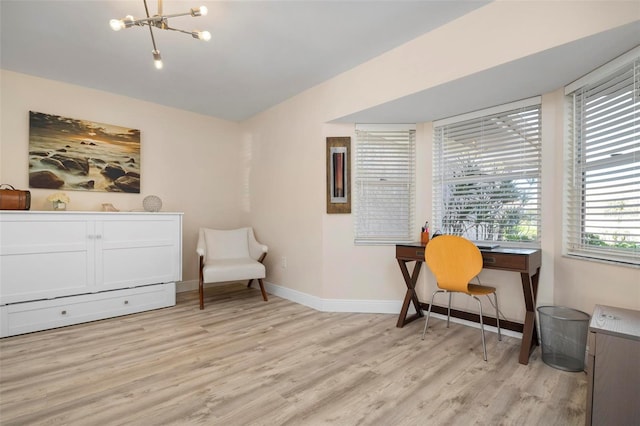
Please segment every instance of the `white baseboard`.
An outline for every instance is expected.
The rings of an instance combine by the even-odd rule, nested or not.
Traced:
[[[265,287],[268,292],[282,298],[310,307],[319,311],[328,312],[378,313],[395,314],[399,313],[402,305],[402,301],[370,300],[330,299],[324,299],[295,290],[265,282]]]
[[[323,312],[377,313],[398,315],[402,306],[402,300],[362,300],[340,299],[325,299],[285,287],[274,284],[264,281],[265,289],[268,293],[314,309]],[[177,283],[176,290],[178,292],[194,291],[198,289],[198,280],[190,280]],[[451,322],[476,328],[480,328],[480,324],[474,322],[452,317]],[[502,329],[502,334],[521,339],[523,334],[514,331]],[[446,320],[446,316],[441,314],[432,313],[431,316],[439,319]],[[485,326],[485,330],[492,332],[497,334],[497,328],[492,326]],[[415,313],[414,307],[410,305],[409,314]],[[221,283],[217,284],[207,284],[207,286],[220,285],[225,285],[229,283]]]
[[[328,312],[378,313],[399,315],[402,305],[402,301],[398,300],[360,300],[338,299],[324,299],[274,284],[265,282],[265,287],[268,293],[312,308],[319,311]],[[449,321],[480,329],[481,324],[453,317]],[[522,339],[522,333],[509,330],[501,329],[501,333],[505,335],[517,338]],[[485,325],[485,330],[497,334],[497,328],[492,326]],[[432,313],[431,316],[442,320],[446,320],[446,316],[441,314]],[[412,305],[410,307],[408,314],[416,313]]]

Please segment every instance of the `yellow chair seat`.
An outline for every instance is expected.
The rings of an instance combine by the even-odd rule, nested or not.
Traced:
[[[468,285],[468,289],[466,293],[466,294],[471,295],[487,295],[495,293],[496,289],[495,287],[480,285],[473,284],[469,283]]]

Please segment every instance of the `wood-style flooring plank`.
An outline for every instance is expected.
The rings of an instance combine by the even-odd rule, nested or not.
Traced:
[[[0,424],[5,425],[424,425],[576,425],[585,423],[586,374],[562,372],[543,364],[536,349],[527,367],[518,363],[519,339],[504,336],[500,343],[495,334],[487,332],[488,363],[483,361],[479,330],[454,323],[447,329],[444,322],[434,318],[424,341],[420,339],[424,322],[417,321],[396,329],[396,315],[319,312],[274,296],[264,303],[259,291],[240,283],[206,289],[205,310],[198,310],[197,292],[180,293],[175,307],[30,334],[0,339]]]

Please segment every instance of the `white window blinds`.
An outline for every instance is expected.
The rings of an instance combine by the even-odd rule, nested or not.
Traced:
[[[356,151],[355,196],[355,242],[361,244],[391,243],[412,241],[415,229],[413,225],[415,190],[415,126],[399,125],[358,125],[356,129],[357,140]]]
[[[640,265],[640,50],[636,49],[635,54],[622,57],[582,79],[568,88],[569,127],[565,212],[566,216],[565,236],[567,253],[571,255]]]
[[[541,137],[541,116],[540,97],[439,121],[434,123],[433,192],[434,230],[446,234],[462,235],[471,240],[484,241],[513,241],[537,244],[540,236]]]

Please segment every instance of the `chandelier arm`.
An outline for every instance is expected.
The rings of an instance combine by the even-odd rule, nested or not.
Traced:
[[[182,13],[184,14],[160,15],[156,15],[145,18],[141,18],[131,21],[131,24],[136,26],[153,25],[159,27],[161,22],[167,22],[168,18],[176,17],[181,16],[187,16],[191,13]]]
[[[150,18],[150,15],[148,9],[147,1],[145,0],[143,0],[144,5],[146,14],[147,19],[148,18]]]
[[[152,25],[148,24],[153,47],[154,52],[156,52],[158,51],[156,45],[154,36],[152,28]],[[150,17],[146,0],[143,0],[146,15],[149,20]]]
[[[191,12],[186,12],[184,13],[180,13],[164,15],[158,14],[163,18],[170,18],[184,16],[192,16]]]
[[[166,26],[162,29],[169,30],[179,32],[187,34],[192,35],[193,31],[188,31],[171,27]]]
[[[155,40],[152,28],[152,26],[149,26],[149,29],[151,38],[154,51],[157,51],[156,43]]]
[[[160,22],[162,21],[163,17],[159,16],[152,16],[154,17],[136,19],[132,21],[132,25],[140,26],[149,25],[155,25],[155,23]]]

